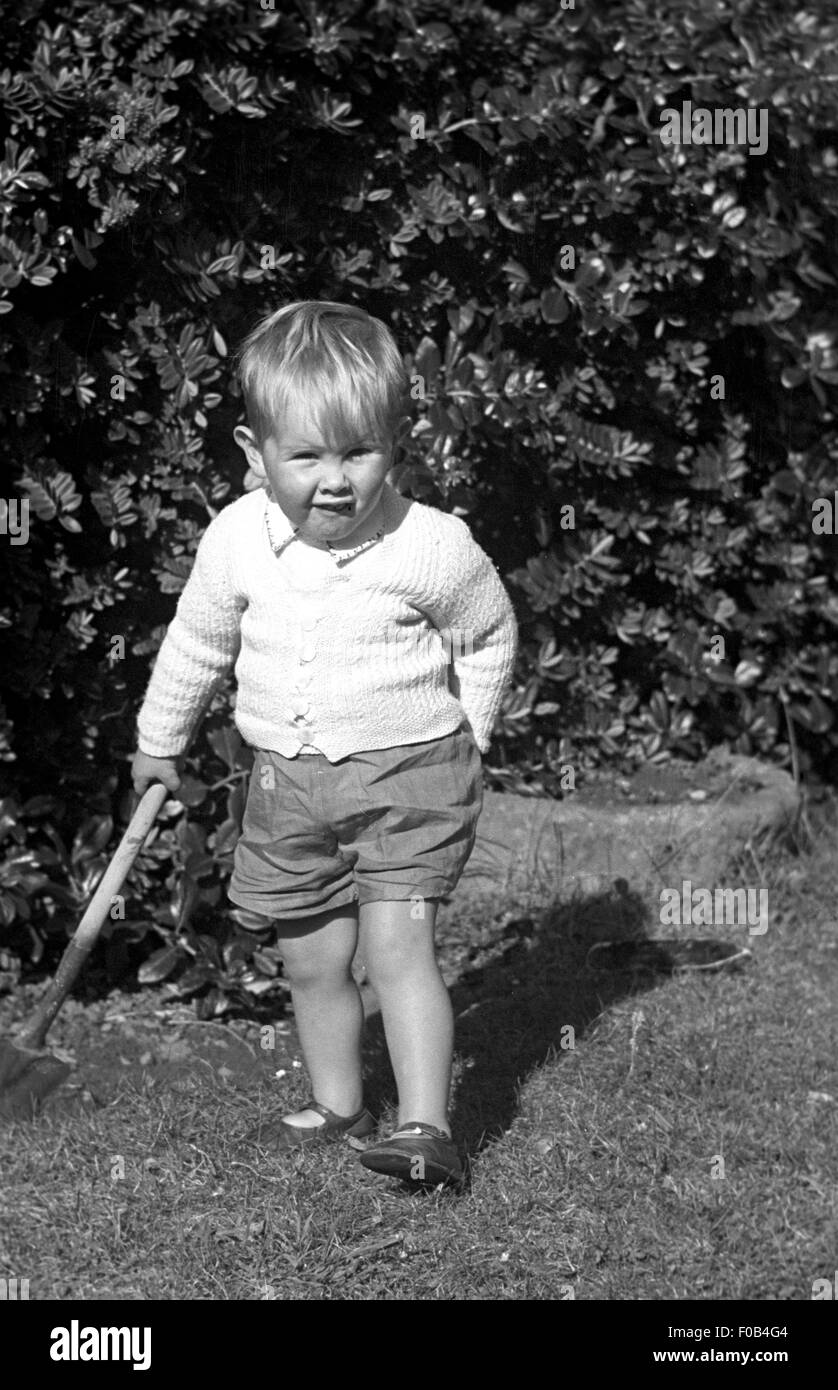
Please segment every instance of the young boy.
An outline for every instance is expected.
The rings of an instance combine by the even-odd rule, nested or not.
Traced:
[[[360,1155],[369,1169],[428,1182],[458,1181],[463,1173],[448,1121],[453,1039],[453,1010],[435,958],[434,929],[439,899],[453,892],[473,848],[483,796],[482,761],[517,653],[518,633],[511,602],[491,561],[460,518],[403,497],[386,481],[399,440],[410,427],[408,379],[395,342],[385,324],[355,306],[304,300],[264,319],[244,342],[239,367],[249,426],[234,430],[252,473],[263,485],[224,508],[207,529],[155,665],[138,721],[139,739],[132,770],[137,793],[155,779],[177,792],[181,761],[205,704],[235,664],[237,726],[255,753],[229,894],[239,921],[259,932],[272,924],[278,934],[312,1095],[305,1108],[254,1133],[282,1148],[372,1132],[376,1123],[363,1106],[361,1056],[363,1007],[350,967],[358,944],[378,999],[398,1091],[399,1129]]]

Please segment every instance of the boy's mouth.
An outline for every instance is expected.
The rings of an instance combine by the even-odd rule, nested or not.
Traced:
[[[353,503],[350,501],[340,504],[313,504],[318,509],[329,513],[348,514],[353,510]]]

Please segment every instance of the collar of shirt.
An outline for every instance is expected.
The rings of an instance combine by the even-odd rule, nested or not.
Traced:
[[[293,524],[273,497],[272,493],[266,492],[265,513],[265,522],[270,543],[275,555],[280,556],[298,533],[299,528]],[[376,533],[356,547],[337,551],[327,544],[327,553],[331,554],[339,568],[355,555],[375,544],[381,539],[385,529],[383,521]]]
[[[266,492],[265,511],[265,520],[271,545],[276,555],[280,555],[297,534],[298,527],[294,526],[270,493]]]

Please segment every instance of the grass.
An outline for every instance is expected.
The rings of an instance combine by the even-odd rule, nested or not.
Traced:
[[[240,1138],[262,1108],[277,1107],[276,1084],[189,1075],[175,1087],[155,1077],[153,1068],[130,1069],[97,1097],[82,1093],[47,1108],[36,1121],[0,1130],[0,1274],[29,1279],[31,1299],[302,1300],[811,1299],[813,1281],[835,1270],[837,1213],[838,1085],[835,1072],[838,957],[830,804],[804,847],[794,840],[752,847],[725,867],[718,881],[769,888],[769,931],[747,939],[755,960],[737,973],[669,978],[591,975],[583,964],[593,939],[670,934],[650,919],[656,888],[556,903],[548,883],[534,884],[526,902],[475,900],[467,915],[441,916],[440,942],[458,1020],[453,1119],[471,1160],[466,1190],[415,1192],[363,1170],[347,1145],[275,1159],[242,1149]],[[379,1022],[368,1025],[368,1100],[390,1120],[395,1096]],[[282,1110],[303,1101],[306,1082],[298,1069],[282,1082]],[[746,927],[691,929],[743,943]]]

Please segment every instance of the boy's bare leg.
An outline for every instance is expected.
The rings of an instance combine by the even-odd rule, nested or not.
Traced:
[[[315,1100],[344,1117],[356,1114],[362,1106],[361,1044],[364,1014],[360,993],[350,971],[358,939],[358,906],[351,904],[309,918],[275,922],[286,975],[290,983],[297,1030]],[[282,1117],[293,1125],[320,1126],[325,1120],[316,1112],[308,1109]]]
[[[359,909],[361,953],[370,979],[380,1002],[385,1035],[398,1090],[400,1125],[414,1119],[438,1127],[450,1135],[448,1112],[454,1036],[453,1009],[436,960],[434,932],[438,903],[434,900],[422,901],[423,917],[411,917],[416,903],[409,901],[364,902]]]

